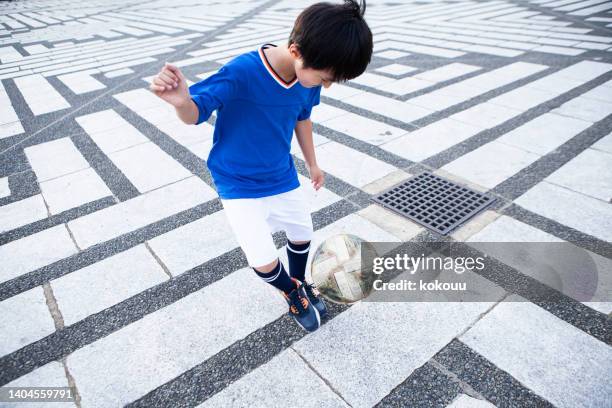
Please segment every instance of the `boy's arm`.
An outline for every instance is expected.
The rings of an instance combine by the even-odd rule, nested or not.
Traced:
[[[186,124],[196,124],[198,120],[199,116],[199,111],[197,106],[193,100],[190,98],[184,101],[184,103],[174,106],[178,117]]]
[[[150,90],[154,92],[159,97],[174,106],[178,117],[186,124],[196,124],[199,117],[199,111],[197,106],[190,96],[185,78],[179,68],[172,64],[166,63],[159,74],[155,76],[150,86]]]
[[[217,73],[204,80],[189,87],[184,76],[178,67],[172,64],[166,63],[161,71],[152,81],[150,88],[157,96],[174,106],[177,115],[185,124],[198,124],[208,119],[213,111],[221,107],[223,103],[232,99],[237,90],[237,86],[227,66],[222,67]]]
[[[323,173],[319,168],[316,161],[312,132],[312,122],[309,118],[301,121],[298,121],[295,127],[295,131],[299,146],[303,154],[306,165],[311,177],[314,188],[317,190],[323,185],[324,179]]]
[[[317,166],[316,160],[312,132],[312,121],[309,119],[305,119],[307,120],[298,121],[295,128],[296,138],[297,136],[298,143],[302,152],[306,163],[308,167]]]

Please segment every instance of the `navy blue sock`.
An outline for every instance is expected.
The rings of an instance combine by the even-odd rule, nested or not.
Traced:
[[[292,291],[296,288],[296,284],[292,281],[290,277],[286,271],[280,259],[275,269],[269,273],[261,272],[254,268],[253,269],[258,276],[267,283],[286,293],[290,293]]]
[[[287,253],[289,266],[290,276],[299,280],[303,282],[305,278],[306,267],[310,246],[310,240],[306,243],[302,244],[295,244],[288,240],[287,245]]]

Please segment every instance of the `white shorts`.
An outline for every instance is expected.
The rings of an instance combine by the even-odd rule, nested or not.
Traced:
[[[272,233],[284,230],[289,241],[310,241],[313,234],[313,228],[309,201],[302,185],[294,190],[276,195],[258,198],[221,199],[227,218],[239,244],[246,256],[250,267],[260,267],[271,263],[278,258],[278,251],[273,240]]]

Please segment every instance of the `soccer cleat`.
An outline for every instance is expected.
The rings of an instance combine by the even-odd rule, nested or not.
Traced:
[[[312,304],[319,313],[320,317],[324,317],[327,313],[327,308],[323,300],[319,295],[319,293],[315,285],[305,281],[303,282],[304,290]]]
[[[282,291],[282,293],[289,306],[289,313],[298,324],[305,330],[311,332],[319,328],[320,324],[320,316],[318,311],[309,300],[308,296],[304,289],[304,285],[298,280],[294,278],[290,278],[296,283],[296,288],[288,294]]]

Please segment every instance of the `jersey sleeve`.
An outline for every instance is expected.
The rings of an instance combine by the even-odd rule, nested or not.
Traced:
[[[214,74],[201,81],[194,84],[189,87],[189,91],[191,98],[198,108],[199,115],[196,124],[200,124],[208,119],[214,110],[222,108],[224,104],[234,99],[237,92],[237,78],[227,66],[223,66]]]
[[[318,86],[314,92],[313,90],[313,95],[307,106],[304,107],[298,116],[298,121],[300,121],[305,120],[309,118],[311,114],[312,108],[320,103],[320,98],[321,86]]]

